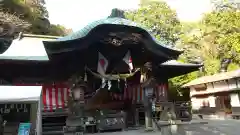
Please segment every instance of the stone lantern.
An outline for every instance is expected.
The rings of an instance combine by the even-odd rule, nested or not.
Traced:
[[[147,131],[149,131],[153,130],[152,119],[152,106],[154,101],[155,95],[154,96],[154,91],[156,84],[156,82],[154,78],[149,78],[147,81],[142,84],[144,90],[145,96],[144,100],[145,112],[145,127]]]
[[[69,114],[66,121],[66,125],[64,129],[64,135],[82,135],[84,132],[85,127],[84,112],[84,103],[85,105],[84,96],[84,92],[87,88],[87,86],[84,81],[80,81],[82,80],[78,81],[74,81],[76,82],[72,84],[71,93],[72,97],[69,100],[68,107],[69,105]]]

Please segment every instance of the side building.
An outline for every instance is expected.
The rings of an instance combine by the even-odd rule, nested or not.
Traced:
[[[190,90],[190,97],[191,99],[193,112],[203,114],[237,114],[240,110],[240,90],[240,70],[234,70],[236,71],[225,72],[217,74],[210,76],[204,76],[194,80],[184,85],[183,87],[191,89]]]

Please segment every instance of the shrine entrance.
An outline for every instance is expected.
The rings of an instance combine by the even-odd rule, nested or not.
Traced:
[[[217,112],[220,113],[222,112],[226,114],[230,114],[231,112],[231,99],[229,95],[219,95],[221,96],[216,96],[216,99],[215,100]]]

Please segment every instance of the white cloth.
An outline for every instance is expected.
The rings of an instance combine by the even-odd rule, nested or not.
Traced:
[[[125,55],[123,59],[123,60],[127,65],[128,63],[129,69],[131,72],[133,69],[133,65],[131,55],[129,50]]]
[[[0,102],[20,102],[35,101],[39,101],[41,97],[42,86],[0,86]]]
[[[99,51],[98,56],[98,65],[97,72],[102,75],[105,75],[106,70],[107,70],[108,65],[108,61]]]

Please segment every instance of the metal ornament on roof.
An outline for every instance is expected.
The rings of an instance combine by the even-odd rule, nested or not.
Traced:
[[[131,42],[131,44],[137,44],[142,40],[142,36],[140,34],[136,33],[128,33],[130,34],[123,32],[110,32],[108,37],[104,38],[101,42],[114,45],[117,46],[124,45],[122,44],[127,44]]]

